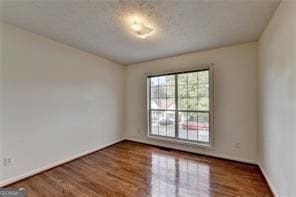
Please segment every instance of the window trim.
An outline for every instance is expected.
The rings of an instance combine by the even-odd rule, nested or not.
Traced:
[[[157,140],[179,144],[199,147],[200,148],[210,149],[214,149],[214,110],[213,106],[214,102],[214,73],[213,64],[205,64],[197,66],[184,70],[177,70],[152,74],[150,73],[146,73],[147,93],[146,97],[147,101],[147,137],[148,139]],[[151,121],[150,123],[151,118],[151,114],[150,112],[151,108],[150,97],[151,91],[150,82],[149,78],[154,77],[168,75],[173,75],[192,72],[197,71],[196,72],[204,70],[209,70],[209,111],[205,111],[209,113],[209,143],[197,141],[185,140],[180,139],[177,137],[178,133],[174,133],[176,137],[162,136],[152,134],[151,131],[150,126],[151,128]],[[175,89],[177,89],[177,78],[175,78]],[[175,128],[178,127],[178,122],[175,121]],[[180,110],[177,110],[178,105],[176,101],[176,108],[175,112]],[[174,94],[178,94],[177,90]],[[178,132],[178,129],[175,130]],[[199,110],[195,110],[195,112],[197,111]],[[177,100],[176,96],[175,99]],[[177,114],[174,115],[177,116]]]

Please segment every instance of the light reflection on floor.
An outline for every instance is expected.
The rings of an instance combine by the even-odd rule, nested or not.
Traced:
[[[209,191],[209,166],[204,163],[200,163],[195,161],[182,159],[177,159],[173,157],[156,153],[152,153],[152,164],[151,187],[151,196],[156,197],[169,196],[167,197],[180,196],[197,196],[208,197],[210,192]]]

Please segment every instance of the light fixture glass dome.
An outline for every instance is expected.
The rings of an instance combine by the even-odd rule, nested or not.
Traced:
[[[136,21],[134,21],[131,25],[131,27],[136,33],[139,37],[144,38],[153,31],[153,29],[147,26],[140,22]]]

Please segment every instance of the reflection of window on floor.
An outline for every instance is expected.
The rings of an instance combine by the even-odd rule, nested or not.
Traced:
[[[172,157],[156,154],[152,153],[152,165],[151,190],[151,194],[156,197],[161,196],[158,194],[166,194],[166,196],[175,196],[176,188],[175,180],[176,178],[176,162],[174,158]]]
[[[211,143],[211,133],[210,117],[212,109],[210,101],[211,93],[210,95],[211,77],[211,67],[209,67],[204,69],[182,73],[176,73],[165,75],[148,77],[149,107],[149,135],[178,140],[209,144]]]
[[[199,163],[194,161],[179,159],[181,160],[177,160],[173,157],[152,153],[152,164],[151,187],[151,194],[156,197],[161,196],[209,196],[209,166],[203,163]]]
[[[209,194],[209,166],[205,164],[195,162],[186,160],[180,160],[178,161],[179,171],[179,182],[178,180],[179,187],[178,191],[180,196],[208,196]]]

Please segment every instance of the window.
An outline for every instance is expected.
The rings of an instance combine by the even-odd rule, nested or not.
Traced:
[[[211,105],[212,95],[212,67],[208,66],[198,70],[150,76],[147,78],[148,92],[148,119],[149,123],[148,136],[174,140],[209,146],[212,145],[212,117],[212,103]]]

